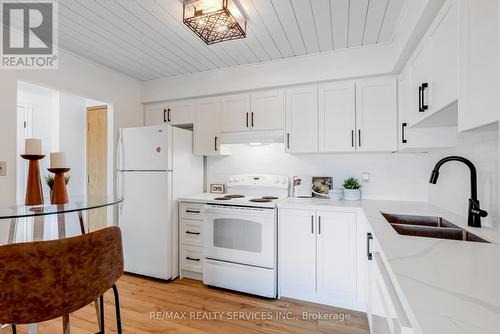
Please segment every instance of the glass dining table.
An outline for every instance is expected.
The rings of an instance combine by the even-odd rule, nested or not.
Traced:
[[[101,229],[108,226],[117,225],[113,208],[123,202],[123,198],[112,196],[88,196],[71,198],[69,203],[60,205],[45,204],[33,206],[13,203],[0,203],[0,253],[3,245],[18,243],[27,243],[37,241],[53,240],[76,236]],[[31,324],[28,328],[28,334],[37,333],[37,324]]]

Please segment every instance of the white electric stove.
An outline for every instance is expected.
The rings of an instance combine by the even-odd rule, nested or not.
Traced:
[[[227,182],[228,194],[208,198],[204,209],[203,238],[203,253],[205,260],[203,272],[203,280],[205,284],[272,298],[277,297],[277,203],[289,195],[289,180],[286,176],[266,175],[236,175],[230,177]]]

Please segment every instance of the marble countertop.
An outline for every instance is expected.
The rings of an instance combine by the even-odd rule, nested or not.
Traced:
[[[423,202],[409,202],[365,200],[353,202],[316,199],[288,198],[278,204],[279,208],[326,210],[347,210],[363,214],[369,223],[375,237],[380,245],[382,256],[388,267],[393,282],[407,314],[417,333],[434,334],[487,334],[500,333],[500,232],[490,228],[471,228],[467,226],[466,218],[458,216],[450,212]],[[399,235],[381,215],[381,211],[387,213],[442,217],[456,225],[461,227],[492,243],[469,242]]]

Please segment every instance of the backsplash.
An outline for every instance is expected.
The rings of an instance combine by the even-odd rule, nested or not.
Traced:
[[[362,193],[363,198],[372,199],[419,201],[426,201],[428,197],[429,154],[405,154],[395,153],[371,154],[365,153],[343,154],[319,154],[293,155],[285,153],[283,144],[273,144],[261,146],[239,145],[231,145],[232,155],[223,157],[207,157],[207,183],[226,183],[227,175],[253,173],[287,175],[291,178],[295,175],[326,176],[333,176],[334,186],[341,186],[345,179],[352,176],[361,180],[361,173],[366,172],[370,173],[371,178],[368,184],[363,184]]]
[[[458,147],[430,154],[433,163],[448,155],[458,155],[469,159],[475,164],[478,175],[478,198],[481,203],[481,208],[489,211],[489,216],[483,219],[483,224],[500,229],[499,214],[499,186],[499,139],[498,126],[494,125],[471,132],[460,134],[458,141]],[[433,203],[463,216],[467,216],[467,202],[470,197],[470,176],[468,168],[464,165],[459,163],[447,163],[441,167],[439,179],[437,185],[429,185],[429,200]]]

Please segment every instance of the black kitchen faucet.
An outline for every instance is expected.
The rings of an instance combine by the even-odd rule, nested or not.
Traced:
[[[472,227],[481,227],[481,217],[485,217],[489,214],[485,211],[480,209],[480,204],[477,198],[477,174],[476,169],[473,163],[467,159],[462,157],[456,156],[449,156],[438,161],[433,170],[429,182],[432,184],[436,184],[439,176],[439,170],[442,165],[447,162],[452,161],[457,161],[461,162],[465,164],[469,167],[470,171],[471,181],[471,198],[469,199],[468,218],[468,225]]]

